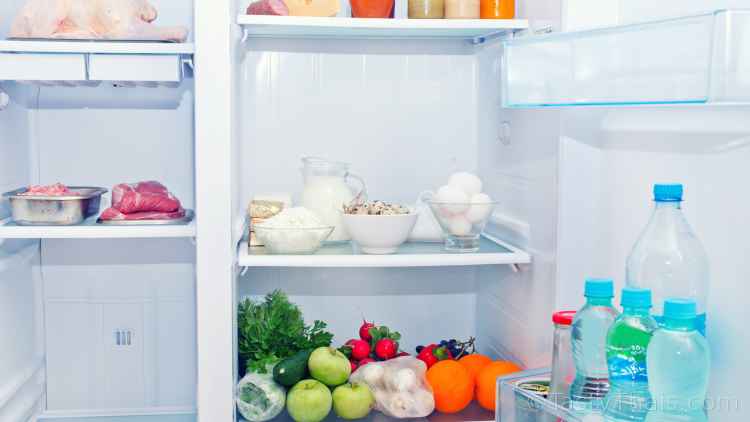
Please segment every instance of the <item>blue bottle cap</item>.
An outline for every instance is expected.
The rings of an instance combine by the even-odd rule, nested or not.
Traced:
[[[652,295],[650,289],[643,289],[639,288],[625,287],[622,291],[621,304],[623,308],[627,307],[650,308],[652,307]]]
[[[614,292],[613,281],[610,279],[587,279],[585,282],[585,296],[595,298],[611,298],[614,296]]]
[[[655,201],[662,202],[678,202],[682,201],[683,197],[683,184],[655,184],[653,189],[654,197]]]
[[[669,298],[664,301],[664,319],[683,320],[691,320],[696,318],[696,302],[691,299]]]

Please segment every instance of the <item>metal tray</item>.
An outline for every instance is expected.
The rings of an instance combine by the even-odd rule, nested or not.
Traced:
[[[101,196],[109,190],[100,187],[80,186],[70,186],[69,189],[80,193],[80,195],[68,196],[22,196],[29,188],[22,188],[2,194],[9,200],[13,219],[17,225],[37,226],[42,225],[76,225],[82,223],[85,219],[97,214],[100,208]]]
[[[184,217],[178,219],[160,220],[105,220],[97,219],[98,224],[114,226],[139,226],[162,225],[183,225],[192,221],[194,217],[194,210],[186,209]]]

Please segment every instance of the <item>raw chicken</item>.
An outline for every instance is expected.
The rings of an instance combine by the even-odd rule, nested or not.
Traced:
[[[26,196],[69,196],[78,195],[75,191],[71,191],[68,187],[60,183],[55,184],[46,186],[42,185],[33,185],[28,188],[27,191],[19,195]]]
[[[16,38],[98,39],[145,40],[185,42],[188,31],[185,27],[158,27],[152,23],[157,17],[157,10],[146,0],[28,0],[12,24],[9,36]]]
[[[253,3],[251,3],[247,9],[247,14],[252,15],[268,15],[289,16],[289,10],[286,4],[283,0],[260,0]]]
[[[181,203],[175,196],[171,194],[165,186],[158,182],[154,181],[147,181],[134,184],[119,184],[114,187],[112,191],[112,207],[125,214],[129,214],[146,211],[167,212],[173,212],[181,209]]]

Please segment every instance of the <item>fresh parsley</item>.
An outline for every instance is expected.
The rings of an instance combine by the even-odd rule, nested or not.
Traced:
[[[246,363],[247,372],[266,373],[267,367],[302,350],[311,349],[323,346],[330,346],[333,335],[325,330],[327,324],[317,320],[310,326],[305,325],[302,313],[296,305],[290,302],[285,294],[279,289],[267,295],[263,301],[254,301],[247,299],[239,304],[238,315],[238,345],[240,362]]]

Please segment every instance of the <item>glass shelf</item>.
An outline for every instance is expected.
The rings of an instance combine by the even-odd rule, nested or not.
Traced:
[[[239,15],[236,22],[244,27],[245,37],[282,38],[366,39],[467,39],[479,44],[490,38],[495,38],[519,30],[528,28],[528,21],[521,19],[498,19],[494,20],[466,19],[380,19],[366,18],[277,16]]]
[[[539,369],[526,371],[507,377],[498,379],[498,385],[500,409],[498,421],[507,422],[584,422],[582,418],[576,415],[567,408],[520,387],[524,383],[550,379],[550,369]],[[594,417],[585,417],[586,422],[603,421],[598,415],[590,415]]]
[[[264,247],[248,247],[246,239],[241,242],[238,253],[238,265],[244,267],[419,267],[518,264],[525,264],[531,261],[529,254],[504,243],[492,237],[485,235],[480,240],[480,250],[475,253],[454,253],[445,251],[443,243],[408,242],[400,247],[397,253],[389,255],[369,255],[360,253],[351,242],[338,242],[326,244],[316,253],[311,255],[274,255],[267,253]]]
[[[658,104],[750,104],[750,10],[721,10],[710,13],[653,22],[583,31],[523,37],[504,41],[503,106],[511,108],[531,108],[598,105],[605,106]]]

